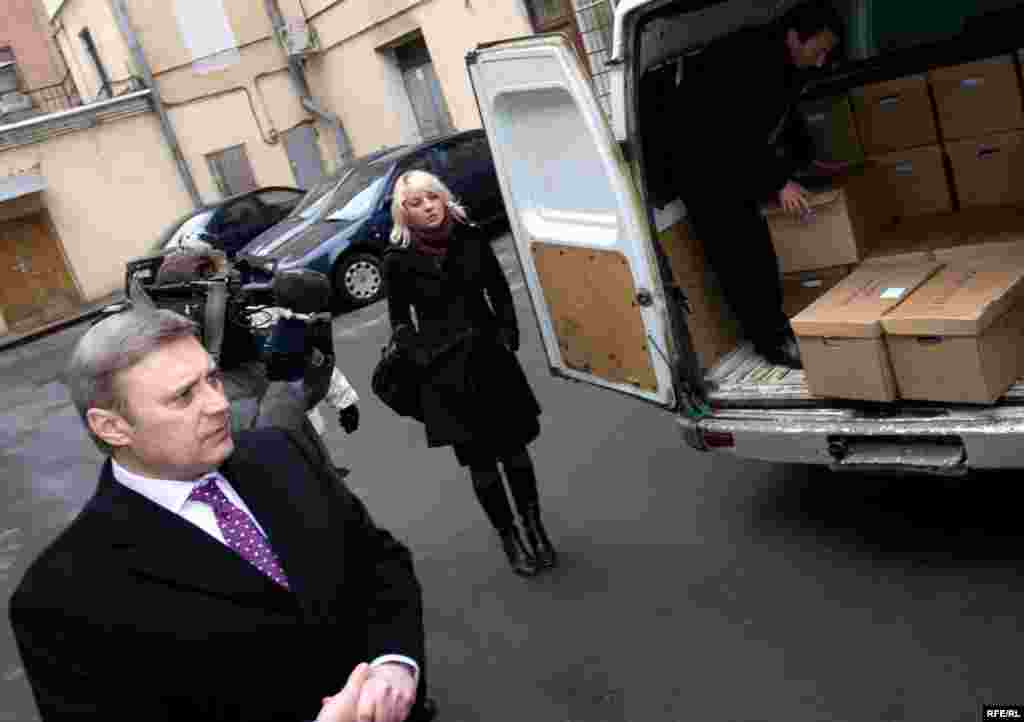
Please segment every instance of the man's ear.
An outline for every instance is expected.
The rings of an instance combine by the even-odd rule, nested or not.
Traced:
[[[92,408],[87,411],[86,417],[89,427],[94,434],[112,447],[121,447],[130,445],[133,439],[133,428],[124,417],[114,411],[96,408]]]

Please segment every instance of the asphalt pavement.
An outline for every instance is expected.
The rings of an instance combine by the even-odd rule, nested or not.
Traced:
[[[880,722],[911,721],[976,722],[982,703],[1022,703],[1020,610],[1024,607],[1024,544],[1015,474],[992,475],[957,484],[918,479],[848,476],[702,454],[686,449],[669,414],[635,399],[550,377],[508,236],[495,244],[515,291],[523,340],[520,358],[544,408],[541,438],[533,446],[548,527],[564,558],[562,568],[533,580],[518,579],[505,566],[498,546],[450,450],[427,450],[420,425],[394,416],[369,391],[369,375],[389,334],[384,303],[336,318],[335,333],[339,364],[361,394],[362,427],[350,437],[329,417],[328,445],[377,520],[411,546],[424,587],[432,693],[441,705],[440,722],[606,722],[693,721]],[[92,494],[101,459],[86,437],[58,375],[83,326],[74,326],[0,353],[0,470],[5,481],[0,509],[0,597],[3,607],[26,566]],[[0,623],[0,721],[37,719],[9,628]]]

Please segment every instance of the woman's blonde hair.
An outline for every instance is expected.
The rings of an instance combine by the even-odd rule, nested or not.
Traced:
[[[467,211],[453,196],[450,190],[437,176],[423,170],[411,170],[402,174],[396,181],[393,195],[391,211],[393,222],[390,238],[391,244],[404,249],[411,245],[411,234],[404,202],[412,192],[434,192],[443,200],[449,214],[456,220],[465,224],[470,224]]]

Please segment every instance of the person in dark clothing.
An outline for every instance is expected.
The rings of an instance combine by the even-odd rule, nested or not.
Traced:
[[[211,720],[247,722],[312,719],[320,709],[322,722],[337,718],[323,696],[333,694],[350,671],[367,662],[353,690],[358,718],[380,722],[427,722],[436,711],[426,701],[422,592],[408,548],[374,522],[363,502],[307,454],[287,429],[264,429],[233,434],[220,369],[198,339],[196,323],[170,310],[138,307],[111,316],[90,328],[77,343],[64,377],[87,432],[106,457],[96,491],[79,514],[28,568],[10,600],[8,616],[42,720]]]
[[[538,437],[540,406],[515,355],[520,343],[512,292],[488,240],[468,221],[465,210],[452,200],[451,193],[437,177],[422,171],[411,171],[399,177],[394,191],[392,247],[384,261],[390,321],[396,346],[413,358],[421,371],[420,402],[428,447],[452,446],[459,465],[469,467],[475,491],[485,513],[499,535],[510,564],[516,573],[528,577],[557,564],[557,555],[541,522],[537,481],[527,445]],[[498,466],[501,462],[529,547],[523,544]]]
[[[767,224],[760,210],[763,203],[775,202],[796,215],[810,212],[805,190],[793,179],[797,171],[813,164],[813,145],[803,117],[792,110],[807,84],[837,50],[843,35],[843,20],[828,0],[807,0],[768,25],[746,27],[712,42],[703,52],[687,60],[679,96],[685,129],[678,166],[685,169],[680,190],[692,227],[705,246],[708,261],[719,278],[725,297],[757,352],[773,363],[798,368],[802,365],[789,322],[782,309],[782,294],[778,261]],[[775,150],[782,145],[788,153]]]

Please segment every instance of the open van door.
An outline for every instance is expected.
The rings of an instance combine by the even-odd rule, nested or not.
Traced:
[[[649,220],[627,164],[592,89],[590,80],[567,38],[553,33],[483,45],[467,54],[467,65],[492,152],[519,257],[552,372],[558,375],[627,393],[672,409],[678,403],[673,371],[677,352]]]

